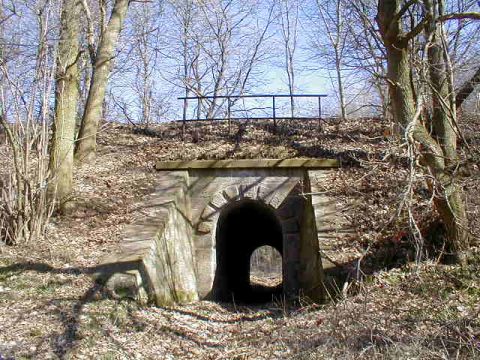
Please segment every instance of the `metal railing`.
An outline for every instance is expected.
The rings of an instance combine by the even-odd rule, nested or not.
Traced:
[[[249,119],[250,120],[273,120],[274,129],[277,127],[277,120],[282,119],[309,119],[307,120],[318,119],[318,124],[319,130],[321,129],[322,111],[322,98],[329,96],[325,94],[258,94],[254,95],[233,95],[211,96],[193,96],[179,97],[178,100],[183,100],[183,116],[181,121],[183,122],[183,132],[185,132],[186,121],[203,121],[208,120],[212,121],[219,120],[225,120],[229,121],[229,127],[231,120]],[[271,98],[271,116],[264,116],[260,117],[256,116],[250,117],[251,116],[236,117],[232,116],[232,108],[239,99],[248,99]],[[318,110],[317,116],[295,116],[293,106],[293,98],[317,98]],[[227,104],[227,110],[224,117],[208,117],[202,118],[202,100],[214,100],[219,99],[226,100]],[[290,98],[290,110],[291,116],[278,116],[277,99],[281,98]],[[197,104],[196,118],[188,118],[188,104],[189,100],[196,100]],[[259,108],[248,109],[251,110],[259,110]],[[248,110],[239,110],[244,112]]]

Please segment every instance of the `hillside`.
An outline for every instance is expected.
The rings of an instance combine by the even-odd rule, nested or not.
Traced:
[[[188,123],[185,140],[181,141],[181,128],[179,123],[160,124],[146,130],[116,123],[106,123],[100,128],[98,158],[92,163],[78,168],[75,175],[74,209],[66,215],[53,217],[45,240],[17,247],[0,246],[0,357],[31,358],[91,358],[116,359],[133,358],[238,359],[423,358],[480,358],[480,249],[473,247],[477,259],[464,268],[440,263],[438,249],[428,249],[430,258],[415,264],[415,240],[410,229],[412,218],[427,239],[441,236],[441,231],[431,210],[429,193],[421,174],[411,174],[405,148],[393,136],[389,124],[378,119],[361,119],[340,123],[329,120],[318,134],[315,122],[280,122],[278,129],[265,122],[234,122],[229,133],[227,123]],[[291,307],[281,301],[255,306],[207,302],[172,308],[141,307],[132,302],[110,300],[103,290],[94,284],[89,275],[101,257],[110,252],[119,240],[123,229],[138,211],[137,202],[155,187],[156,171],[152,168],[156,160],[247,158],[288,158],[293,157],[320,157],[341,159],[342,167],[325,186],[324,190],[337,198],[339,202],[354,198],[352,211],[345,214],[355,229],[355,235],[339,235],[322,255],[336,266],[331,275],[337,276],[339,292],[331,303],[323,305],[304,303]],[[461,144],[466,163],[461,177],[466,190],[472,237],[478,242],[480,204],[479,189],[480,119],[468,118],[461,123],[467,145]],[[1,161],[7,161],[8,153],[2,144],[0,151]],[[409,182],[413,191],[407,192]]]

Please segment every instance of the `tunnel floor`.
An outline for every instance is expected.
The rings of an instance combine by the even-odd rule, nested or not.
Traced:
[[[253,252],[263,246],[271,246],[283,256],[283,239],[281,226],[273,210],[266,205],[258,201],[244,200],[232,204],[221,212],[218,222],[216,236],[217,266],[212,293],[213,299],[221,301],[232,301],[246,303],[259,303],[268,302],[282,296],[283,290],[283,284],[271,287],[256,283],[250,284],[250,263]]]

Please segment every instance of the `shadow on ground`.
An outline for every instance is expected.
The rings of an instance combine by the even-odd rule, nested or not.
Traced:
[[[61,359],[67,358],[70,351],[75,348],[77,342],[82,340],[80,329],[85,306],[89,303],[106,299],[110,295],[101,285],[93,283],[82,295],[59,299],[54,298],[46,300],[44,307],[52,308],[52,314],[58,318],[62,325],[63,331],[58,333],[53,332],[39,341],[42,343],[50,343],[54,354]],[[231,324],[244,321],[251,322],[258,321],[268,318],[278,318],[284,315],[282,309],[266,302],[272,302],[272,293],[281,294],[281,288],[252,287],[252,299],[245,301],[218,303],[219,306],[229,313],[238,315],[233,318],[221,319],[181,307],[162,308],[165,313],[187,315],[201,321]],[[0,279],[6,280],[11,277],[16,277],[21,274],[29,271],[46,274],[78,276],[95,274],[101,267],[75,267],[57,268],[42,262],[20,262],[0,267]],[[175,327],[163,326],[157,330],[190,340],[200,346],[218,347],[218,344],[203,343],[201,338],[189,333],[184,333]],[[128,314],[129,321],[136,329],[146,325],[129,309]],[[35,358],[41,354],[34,350],[27,356]],[[254,312],[249,314],[254,309],[267,309],[260,314]],[[105,329],[103,336],[112,337]],[[139,308],[136,306],[126,306],[130,308]],[[241,310],[248,310],[242,314]],[[39,342],[37,349],[41,347]]]

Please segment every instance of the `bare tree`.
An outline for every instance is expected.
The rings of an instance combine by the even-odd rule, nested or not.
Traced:
[[[186,0],[179,2],[171,2],[179,30],[176,38],[180,39],[175,62],[183,64],[176,75],[181,81],[181,85],[184,89],[186,95],[211,96],[241,94],[247,90],[252,82],[252,75],[256,75],[256,67],[266,55],[264,44],[269,35],[268,31],[273,21],[273,4],[266,1],[255,3],[235,1],[213,1],[209,3],[198,3]],[[198,117],[213,118],[225,111],[223,107],[224,99],[200,99],[196,109]],[[183,106],[188,106],[186,101]]]
[[[112,10],[110,18],[105,28],[102,32],[97,47],[92,46],[90,39],[89,48],[95,48],[95,54],[91,50],[93,70],[89,92],[84,112],[75,153],[76,158],[82,161],[89,161],[94,158],[96,151],[96,138],[99,124],[102,117],[103,107],[111,66],[119,35],[131,0],[115,0]],[[84,8],[88,18],[88,14],[87,7]],[[83,1],[84,7],[87,2]]]
[[[130,57],[134,59],[133,67],[135,74],[135,81],[133,88],[136,95],[140,112],[140,122],[147,128],[153,120],[155,114],[160,113],[159,104],[155,97],[155,92],[156,84],[155,73],[158,63],[158,53],[154,50],[163,44],[159,43],[161,36],[160,28],[156,22],[156,18],[160,16],[160,9],[155,8],[153,4],[141,4],[133,14],[132,25],[133,29],[132,50],[128,52]]]
[[[418,5],[416,1],[385,0],[378,2],[378,11],[377,20],[386,50],[388,65],[388,81],[392,103],[394,119],[405,130],[407,139],[420,145],[421,161],[432,175],[431,187],[434,194],[434,203],[446,228],[448,245],[456,259],[460,261],[464,260],[469,248],[466,213],[462,190],[458,183],[455,170],[458,165],[456,145],[458,135],[453,110],[449,106],[447,81],[445,72],[446,60],[442,52],[442,46],[446,46],[441,39],[441,21],[462,16],[462,14],[442,15],[442,0],[428,0]],[[411,42],[422,33],[428,38],[426,45],[427,51],[430,95],[433,100],[433,116],[421,118],[421,92],[413,87],[411,61]],[[422,6],[419,20],[411,25],[410,29],[405,30],[404,15],[417,5]],[[433,130],[433,134],[429,132],[425,124],[429,124]]]
[[[347,119],[347,113],[344,82],[344,68],[343,63],[344,53],[346,49],[347,34],[346,31],[347,30],[345,14],[345,7],[342,0],[336,0],[336,2],[316,0],[317,7],[320,18],[323,24],[323,28],[327,35],[329,43],[333,52],[330,57],[333,59],[335,71],[342,119]]]
[[[64,0],[62,4],[61,24],[57,58],[55,105],[55,120],[53,126],[53,136],[50,151],[50,160],[49,167],[52,178],[50,185],[50,191],[62,208],[64,207],[72,191],[73,173],[73,155],[77,107],[79,95],[79,68],[78,64],[81,54],[79,50],[80,22],[79,23],[80,7],[80,0]]]
[[[192,28],[192,24],[194,16],[194,5],[192,1],[187,0],[184,3],[183,7],[176,9],[175,14],[177,17],[182,28],[181,40],[182,58],[182,69],[183,71],[182,78],[185,90],[185,97],[188,97],[192,86],[190,80],[192,71],[195,71],[195,79],[197,84],[197,88],[201,91],[201,83],[198,74],[198,69],[199,47],[198,45],[193,48],[194,53],[191,52],[190,38],[190,34],[193,33]],[[183,106],[183,113],[186,117],[188,105],[188,100],[185,98]],[[199,107],[196,111],[200,111]],[[183,133],[186,131],[183,128]]]
[[[11,244],[25,243],[42,237],[52,209],[49,205],[47,194],[48,170],[48,125],[50,114],[50,101],[52,97],[52,86],[55,70],[55,44],[48,39],[56,24],[56,11],[53,1],[48,0],[38,4],[18,4],[18,9],[25,17],[20,19],[16,8],[8,8],[2,1],[0,16],[0,125],[6,133],[9,157],[3,166],[0,181],[0,241]],[[35,30],[26,34],[21,27],[13,25],[23,21],[35,21]],[[23,46],[27,38],[33,40],[36,46],[30,47]],[[22,65],[19,72],[18,62]]]
[[[349,14],[349,21],[346,22],[349,46],[344,59],[345,66],[349,69],[355,82],[360,81],[360,74],[365,72],[366,76],[362,79],[367,87],[367,91],[372,99],[372,89],[376,92],[379,102],[380,113],[384,119],[390,116],[389,107],[388,88],[384,80],[386,77],[386,56],[380,35],[371,20],[376,11],[376,6],[375,1],[367,0],[361,0],[354,2],[349,2],[346,6],[346,10]],[[375,101],[371,104],[364,104],[364,106],[377,106]]]
[[[299,5],[296,0],[280,0],[279,3],[280,9],[279,14],[279,18],[284,49],[284,64],[288,82],[288,90],[290,95],[294,94],[296,85],[295,80],[295,56],[297,49],[298,41]],[[292,119],[294,117],[295,111],[295,105],[293,97],[291,97],[291,102],[290,106]]]

